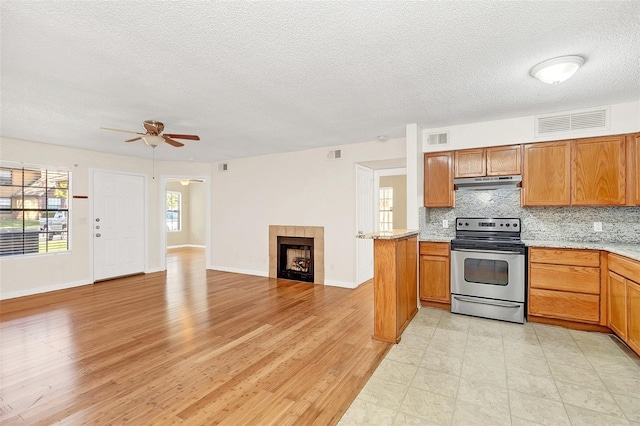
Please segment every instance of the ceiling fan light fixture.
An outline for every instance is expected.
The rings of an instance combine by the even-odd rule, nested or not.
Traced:
[[[146,144],[154,148],[164,141],[165,140],[161,137],[156,135],[146,135],[142,136],[142,138],[145,143]]]
[[[564,56],[551,59],[542,62],[533,67],[530,72],[531,76],[538,79],[543,82],[549,84],[557,84],[565,81],[574,75],[579,68],[585,63],[585,58],[577,55],[572,55],[570,56]]]

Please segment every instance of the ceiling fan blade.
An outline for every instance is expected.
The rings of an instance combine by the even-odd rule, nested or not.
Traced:
[[[195,135],[174,134],[166,134],[166,133],[162,136],[167,136],[167,137],[180,139],[195,140],[200,140],[199,136]]]
[[[162,135],[162,136],[167,143],[175,147],[180,147],[184,146],[184,144],[180,142],[176,141],[172,139],[166,135]]]
[[[100,129],[102,129],[106,130],[122,132],[135,134],[144,135],[145,133],[136,132],[132,131],[117,129],[112,128],[100,127]]]
[[[126,140],[124,141],[126,142],[132,142],[142,139],[141,137],[137,137],[132,139]]]

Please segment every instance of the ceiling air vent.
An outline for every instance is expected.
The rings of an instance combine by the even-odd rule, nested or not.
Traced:
[[[441,133],[436,133],[430,134],[428,135],[427,144],[430,145],[447,145],[449,142],[449,134],[448,132],[445,132]]]
[[[550,115],[541,115],[535,117],[536,123],[535,131],[536,135],[546,135],[565,132],[585,130],[602,129],[609,129],[609,107]]]

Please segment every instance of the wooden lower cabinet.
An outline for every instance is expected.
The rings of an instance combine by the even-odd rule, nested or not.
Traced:
[[[399,343],[402,332],[417,311],[417,235],[405,238],[391,239],[374,239],[374,339],[395,343]]]
[[[626,343],[640,356],[640,284],[631,280],[627,280],[627,332]]]
[[[546,318],[598,325],[606,324],[601,315],[600,295],[601,288],[600,251],[594,250],[560,249],[538,248],[529,248],[529,285],[528,312],[530,320],[536,317]]]
[[[423,302],[433,302],[443,304],[450,304],[450,244],[439,242],[420,242],[420,283],[419,288],[420,300]]]
[[[613,272],[609,271],[608,276],[608,289],[609,293],[608,298],[608,327],[617,334],[621,339],[625,340],[627,336],[627,284],[625,278]]]
[[[640,262],[615,254],[608,254],[608,291],[609,307],[608,322],[609,328],[628,344],[630,348],[640,355]]]

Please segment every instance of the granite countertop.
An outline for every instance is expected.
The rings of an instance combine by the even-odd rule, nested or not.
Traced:
[[[628,257],[635,260],[640,261],[640,245],[614,243],[608,242],[588,242],[566,241],[555,241],[527,240],[522,240],[527,247],[565,248],[581,249],[602,250]],[[421,237],[419,241],[430,242],[450,242],[453,237],[437,236],[428,236],[426,237]]]
[[[454,237],[447,236],[443,236],[431,235],[427,237],[421,237],[419,240],[423,242],[450,242]]]
[[[389,231],[382,231],[364,234],[360,234],[356,235],[356,238],[369,239],[399,239],[419,234],[418,230],[396,229]]]

